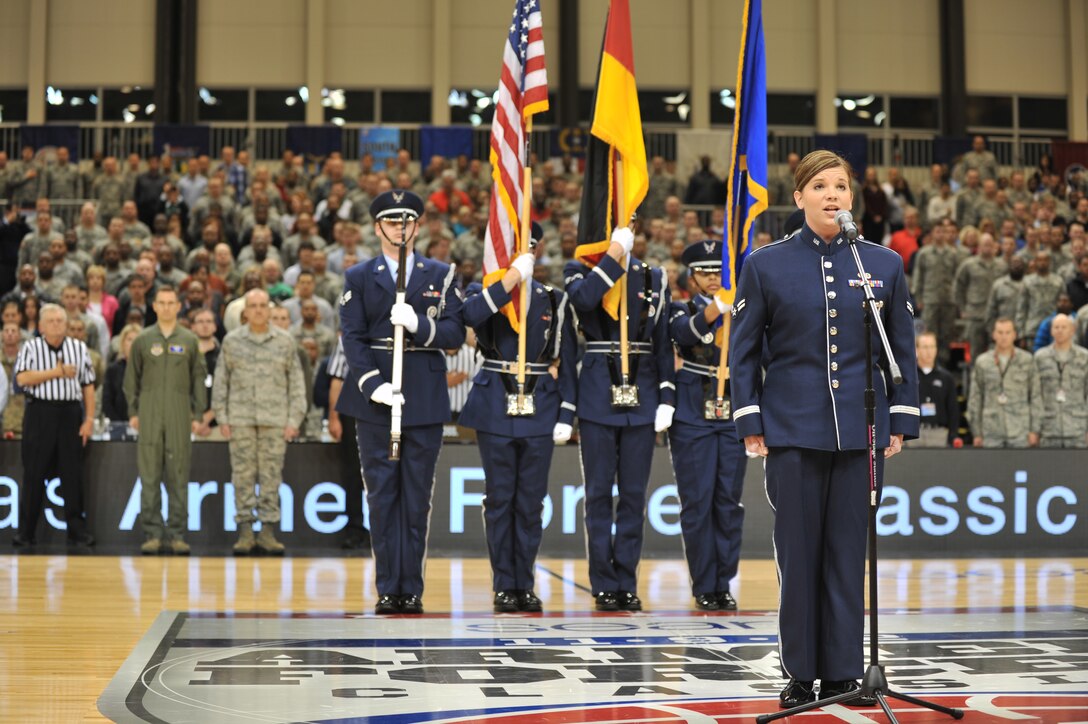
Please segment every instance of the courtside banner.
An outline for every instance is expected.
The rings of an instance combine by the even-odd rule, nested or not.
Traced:
[[[887,462],[882,504],[876,517],[883,558],[988,556],[1083,556],[1088,546],[1088,479],[1083,472],[1084,450],[907,450]],[[335,446],[319,443],[290,444],[280,491],[282,539],[291,551],[339,553],[339,543],[350,506],[361,506],[363,501],[348,501],[341,483]],[[85,454],[85,501],[90,525],[101,553],[135,552],[143,538],[138,519],[140,487],[134,442],[91,442]],[[428,554],[487,557],[482,518],[486,480],[476,446],[470,444],[445,443],[437,464]],[[190,477],[188,536],[196,554],[227,555],[236,536],[228,447],[226,443],[196,443]],[[577,445],[556,447],[545,505],[542,557],[584,557],[581,473]],[[647,496],[644,556],[658,558],[681,558],[680,507],[666,447],[656,448]],[[742,555],[748,558],[770,558],[773,518],[764,490],[762,460],[749,460],[744,493],[745,519]],[[18,518],[17,503],[22,471],[20,442],[0,442],[0,543],[6,545]],[[44,520],[37,529],[38,544],[64,546],[63,500],[58,480],[48,481]]]

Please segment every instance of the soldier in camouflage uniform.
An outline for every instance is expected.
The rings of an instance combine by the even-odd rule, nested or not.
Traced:
[[[12,203],[22,209],[34,208],[39,195],[39,189],[41,185],[41,168],[34,158],[35,153],[33,148],[25,145],[22,149],[22,160],[12,163],[9,167],[9,179],[10,189],[13,193]]]
[[[1073,343],[1075,322],[1066,314],[1057,314],[1051,322],[1051,332],[1054,342],[1035,353],[1035,363],[1039,377],[1043,411],[1041,430],[1042,437],[1041,446],[1053,448],[1088,448],[1088,350]]]
[[[965,185],[956,196],[955,209],[955,217],[957,222],[961,227],[970,225],[975,226],[978,222],[977,207],[983,198],[979,173],[976,169],[967,170]]]
[[[993,350],[976,358],[972,373],[968,401],[968,419],[971,426],[976,447],[997,448],[1014,448],[1037,447],[1040,439],[1039,432],[1043,410],[1039,388],[1039,379],[1032,354],[1015,347],[1016,329],[1012,320],[1000,317],[995,324],[993,338],[995,345]]]
[[[1016,321],[1023,338],[1030,342],[1034,339],[1039,326],[1044,319],[1055,313],[1058,295],[1065,289],[1064,281],[1056,274],[1051,272],[1051,254],[1046,251],[1039,251],[1035,257],[1035,273],[1025,278],[1018,305]]]
[[[1003,317],[1011,319],[1016,319],[1027,264],[1022,258],[1014,256],[1008,262],[1008,274],[997,279],[994,283],[989,295],[986,307],[985,320],[985,327],[987,335],[992,335],[994,325],[997,319]],[[972,350],[975,356],[985,351],[985,347],[978,350]]]
[[[62,200],[68,201],[82,198],[82,177],[77,167],[69,162],[69,148],[61,146],[56,151],[56,163],[47,169],[44,183],[41,190],[43,195],[53,201]]]
[[[1006,267],[1005,262],[996,257],[998,247],[991,234],[985,233],[980,236],[977,256],[970,257],[961,263],[954,278],[953,293],[961,317],[965,322],[964,338],[969,342],[972,356],[980,355],[987,347],[988,334],[985,326],[987,306],[992,288],[997,279],[1005,275]]]
[[[103,160],[103,173],[95,179],[89,195],[98,201],[98,218],[101,225],[105,226],[113,216],[119,216],[126,196],[126,185],[124,179],[118,172],[116,158],[108,157]]]
[[[956,271],[963,258],[962,254],[953,244],[954,225],[942,223],[934,227],[931,234],[931,242],[922,247],[915,256],[911,290],[917,304],[921,309],[923,321],[927,330],[937,334],[939,359],[947,365],[950,354],[949,345],[956,336],[955,324],[957,316],[953,293],[953,284]]]
[[[255,546],[270,554],[281,555],[285,548],[274,536],[272,525],[280,521],[279,490],[287,442],[297,437],[307,407],[301,367],[295,351],[295,341],[287,334],[270,324],[269,295],[262,289],[253,289],[246,294],[244,312],[247,324],[234,330],[224,338],[214,374],[212,405],[221,433],[229,442],[239,538],[233,549],[236,555],[250,554]],[[255,540],[253,526],[255,519],[262,523],[259,535]],[[259,498],[254,492],[258,478],[260,482]]]

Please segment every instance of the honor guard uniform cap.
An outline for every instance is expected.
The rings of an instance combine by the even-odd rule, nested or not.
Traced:
[[[682,256],[682,262],[689,271],[714,272],[720,272],[722,265],[722,241],[712,239],[693,243],[684,249]]]
[[[420,196],[409,190],[393,189],[381,194],[374,199],[370,206],[370,214],[376,220],[384,218],[394,217],[398,218],[406,214],[411,221],[417,219],[424,213],[424,203]]]
[[[538,222],[533,221],[531,224],[531,240],[535,243],[539,243],[543,238],[544,233],[542,228]]]

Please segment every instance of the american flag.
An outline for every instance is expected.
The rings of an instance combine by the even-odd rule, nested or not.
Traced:
[[[547,82],[541,12],[538,0],[516,0],[508,35],[503,49],[503,64],[498,91],[498,98],[491,129],[490,156],[493,182],[489,222],[485,237],[484,260],[485,280],[487,275],[507,268],[515,255],[520,234],[519,215],[523,207],[522,178],[527,161],[525,121],[534,114],[548,109]]]

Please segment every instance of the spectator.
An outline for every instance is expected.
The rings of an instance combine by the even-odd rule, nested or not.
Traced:
[[[1035,254],[1034,263],[1034,273],[1025,278],[1019,301],[1017,316],[1017,328],[1022,331],[1023,339],[1030,341],[1034,339],[1040,325],[1044,319],[1054,313],[1058,297],[1065,285],[1057,275],[1051,272],[1051,254],[1045,250]]]
[[[181,196],[188,209],[192,209],[204,195],[208,185],[208,179],[199,173],[199,165],[194,158],[189,162],[185,175],[179,180],[177,185]]]
[[[1077,272],[1076,276],[1067,283],[1066,288],[1066,292],[1070,298],[1074,309],[1079,309],[1088,303],[1088,252],[1082,254],[1076,259],[1075,266]]]
[[[982,180],[990,179],[997,180],[997,162],[993,153],[986,148],[986,139],[980,135],[976,135],[972,141],[972,150],[964,154],[959,165],[964,177],[973,170],[977,172]]]
[[[288,265],[296,263],[300,244],[305,240],[311,241],[316,249],[324,249],[327,245],[326,241],[317,234],[312,214],[308,212],[303,212],[298,215],[296,222],[295,233],[284,240],[281,250],[284,263]]]
[[[82,198],[83,192],[81,175],[76,165],[70,163],[70,153],[68,147],[63,146],[56,148],[56,162],[46,171],[41,190],[42,195],[53,200],[71,201]]]
[[[902,228],[892,233],[889,247],[903,258],[904,270],[909,269],[911,258],[919,250],[919,240],[922,235],[922,229],[919,223],[919,215],[918,210],[912,207],[907,207],[903,214],[903,224]]]
[[[181,193],[178,184],[165,180],[162,189],[161,199],[157,198],[153,217],[161,215],[168,221],[171,217],[176,216],[179,221],[179,230],[177,236],[181,239],[184,235],[181,230],[188,228],[189,205]]]
[[[16,269],[20,267],[19,261],[21,242],[31,231],[25,222],[17,207],[9,204],[0,218],[0,293],[7,294],[15,285]],[[0,186],[4,183],[4,172],[0,169]]]
[[[903,447],[919,447],[942,448],[952,445],[957,438],[961,415],[956,382],[952,374],[937,364],[937,338],[932,332],[923,332],[916,336],[916,349],[919,381],[920,431],[918,439],[905,442]]]
[[[251,265],[263,265],[266,260],[274,260],[282,268],[283,263],[281,253],[272,244],[272,235],[268,227],[259,226],[254,228],[251,237],[250,244],[241,249],[238,255],[237,262],[238,267],[244,270]]]
[[[190,219],[189,232],[191,237],[195,238],[199,236],[205,221],[211,216],[215,216],[223,220],[223,234],[230,238],[234,231],[234,222],[236,205],[224,192],[223,180],[216,175],[207,182],[207,194],[190,206]]]
[[[947,364],[949,357],[949,344],[955,337],[956,308],[953,293],[953,284],[956,272],[962,257],[959,251],[951,245],[953,228],[950,224],[942,223],[933,228],[929,242],[915,255],[911,286],[916,306],[921,313],[926,330],[936,333],[938,341],[938,354],[941,361]]]
[[[48,251],[53,239],[60,239],[63,243],[63,235],[53,229],[52,217],[50,213],[37,213],[35,230],[24,237],[19,248],[18,262],[20,265],[34,262],[42,252]]]
[[[315,278],[315,294],[326,301],[335,309],[343,292],[344,280],[343,275],[337,275],[327,271],[327,254],[323,251],[314,251],[312,259],[313,271]]]
[[[868,166],[865,171],[864,180],[862,187],[862,196],[864,203],[864,214],[862,220],[863,234],[866,239],[879,244],[884,240],[890,204],[888,197],[879,182],[876,166]]]
[[[94,180],[91,190],[91,198],[97,201],[99,223],[104,225],[112,218],[120,214],[123,202],[126,196],[126,185],[123,178],[118,174],[117,159],[111,156],[104,159],[102,165],[102,174]]]
[[[123,423],[127,426],[129,418],[127,403],[124,394],[124,380],[126,367],[133,341],[140,333],[142,329],[139,325],[131,324],[125,326],[118,335],[120,341],[118,358],[107,367],[103,389],[103,398],[102,411],[105,418],[112,422]]]
[[[151,303],[147,299],[147,294],[150,286],[145,278],[138,274],[131,274],[126,285],[127,299],[119,300],[118,310],[114,317],[113,328],[113,334],[117,334],[129,320],[129,316],[134,309],[141,313],[144,326],[150,326],[157,321],[156,311]]]
[[[94,384],[96,410],[92,410],[92,418],[96,419],[101,416],[102,403],[101,396],[106,370],[105,359],[101,352],[88,345],[88,354],[90,355]],[[86,344],[88,327],[85,321],[77,316],[69,315],[66,330],[66,336],[70,338]]]
[[[971,354],[976,356],[985,350],[989,335],[986,329],[986,320],[987,306],[993,286],[1007,271],[1004,262],[996,258],[997,246],[992,236],[987,233],[980,235],[977,255],[966,258],[959,266],[954,279],[953,292],[960,319],[964,321],[964,337],[970,345]]]
[[[976,225],[978,221],[977,207],[982,198],[981,181],[978,169],[969,169],[965,175],[965,184],[956,197],[956,204],[955,221],[961,225]]]
[[[2,332],[0,336],[0,361],[6,382],[4,389],[8,391],[7,400],[0,419],[0,428],[4,439],[21,439],[26,405],[24,394],[10,394],[11,383],[15,382],[15,365],[23,342],[22,331],[16,322],[4,321]]]
[[[1035,363],[1039,378],[1039,389],[1042,400],[1041,446],[1051,448],[1088,448],[1088,350],[1073,343],[1074,322],[1067,314],[1058,314],[1052,319],[1051,328],[1054,341],[1036,352]]]
[[[11,196],[11,204],[19,208],[26,209],[33,208],[39,195],[39,187],[42,181],[40,164],[35,160],[35,149],[27,144],[21,148],[22,160],[12,163],[8,175],[8,192]]]
[[[1062,291],[1058,297],[1055,314],[1049,316],[1041,322],[1036,333],[1032,349],[1037,352],[1044,347],[1049,346],[1053,341],[1051,326],[1053,320],[1058,316],[1063,315],[1068,316],[1075,321],[1076,317],[1076,311],[1068,294]]]
[[[300,301],[298,296],[287,301],[284,305],[290,311],[290,302],[298,302],[294,306],[300,309],[300,319],[292,324],[289,331],[297,343],[301,344],[304,339],[309,338],[317,342],[317,358],[328,357],[333,351],[336,341],[336,334],[327,326],[321,322],[318,301],[324,301],[314,297],[307,298]]]
[[[946,219],[958,221],[956,213],[956,200],[952,193],[951,186],[948,180],[943,180],[936,194],[930,197],[925,207],[927,223],[931,225],[935,225]]]
[[[716,176],[711,169],[711,157],[705,155],[700,158],[700,167],[689,179],[683,202],[690,205],[716,205],[724,202],[727,190],[727,184]],[[670,212],[668,200],[666,198],[666,213]],[[679,219],[672,218],[671,221],[675,222]]]
[[[339,319],[336,310],[325,300],[315,295],[316,289],[315,274],[311,271],[304,271],[299,274],[295,288],[293,297],[284,301],[283,305],[289,312],[293,323],[297,322],[302,319],[301,306],[304,301],[311,300],[315,302],[320,313],[320,323],[332,331],[337,330]],[[331,351],[331,345],[321,356],[327,356]]]
[[[1038,446],[1042,411],[1038,375],[1031,354],[1016,347],[1016,326],[1010,318],[999,318],[995,324],[993,333],[994,349],[992,354],[983,355],[976,359],[972,372],[968,404],[968,417],[974,437],[974,446],[992,448],[1021,448]]]
[[[254,267],[246,271],[237,290],[236,298],[229,302],[223,314],[223,326],[228,333],[242,324],[242,313],[244,309],[244,296],[246,292],[262,286],[262,278],[260,270]],[[275,323],[275,315],[273,315],[272,323]]]
[[[261,276],[266,290],[274,301],[281,302],[294,296],[294,290],[282,280],[282,268],[279,262],[274,259],[266,259],[261,265]]]

